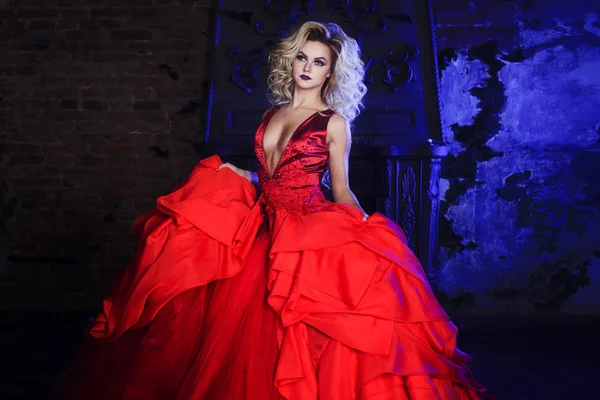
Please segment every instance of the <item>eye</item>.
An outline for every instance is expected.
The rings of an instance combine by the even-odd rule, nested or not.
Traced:
[[[318,60],[314,62],[317,63],[315,64],[319,66],[323,66],[325,65],[322,61]]]
[[[298,55],[296,58],[298,59],[296,60],[304,61],[305,59],[306,58],[302,55]]]

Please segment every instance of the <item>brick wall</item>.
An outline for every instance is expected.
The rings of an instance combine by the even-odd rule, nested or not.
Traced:
[[[0,261],[0,308],[97,307],[99,298],[105,294],[109,282],[132,255],[131,223],[134,217],[152,206],[155,197],[168,191],[179,178],[189,172],[195,163],[194,144],[201,139],[207,66],[206,61],[214,9],[213,0],[16,0],[0,2],[0,197],[2,208],[0,219],[0,245],[9,257]]]

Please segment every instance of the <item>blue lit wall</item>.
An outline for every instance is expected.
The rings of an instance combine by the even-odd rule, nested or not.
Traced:
[[[517,2],[512,15],[515,30],[514,41],[506,40],[447,39],[447,28],[439,31],[443,130],[451,154],[445,161],[442,178],[441,265],[437,278],[440,299],[451,313],[491,315],[515,314],[568,313],[580,314],[600,312],[600,26],[599,9],[580,2]],[[493,21],[482,15],[481,26],[492,26]],[[450,25],[438,24],[442,29]]]

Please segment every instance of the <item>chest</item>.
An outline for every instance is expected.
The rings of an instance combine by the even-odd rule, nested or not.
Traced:
[[[275,155],[282,154],[284,151],[305,127],[304,126],[307,122],[308,117],[300,115],[294,116],[279,116],[275,115],[268,123],[265,127],[263,134],[262,143],[265,153]]]

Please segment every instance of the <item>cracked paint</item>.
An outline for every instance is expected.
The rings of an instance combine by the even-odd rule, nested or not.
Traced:
[[[471,49],[457,50],[442,72],[443,132],[451,154],[442,178],[441,267],[436,273],[436,288],[442,300],[453,312],[479,314],[527,314],[543,312],[587,313],[600,311],[600,189],[595,171],[600,171],[600,95],[600,48],[577,38],[595,33],[596,16],[587,13],[585,21],[553,20],[554,26],[528,30],[523,23],[519,38],[524,57],[490,52],[493,48],[477,53]]]

